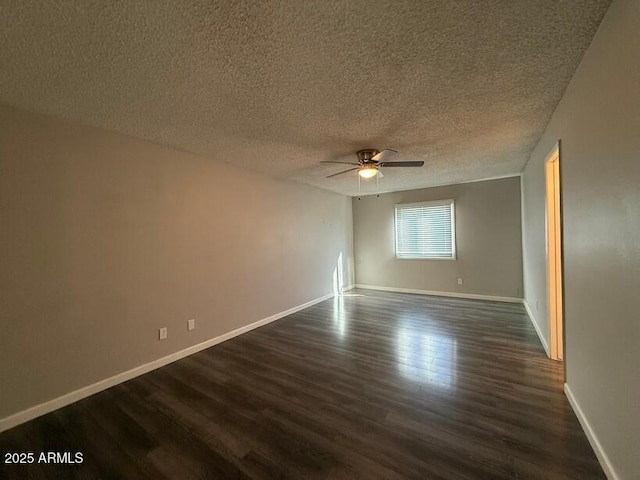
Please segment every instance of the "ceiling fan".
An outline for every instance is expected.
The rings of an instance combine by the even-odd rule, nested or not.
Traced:
[[[420,167],[424,165],[424,161],[406,161],[390,162],[386,160],[399,152],[391,149],[385,149],[381,151],[374,149],[364,149],[357,152],[358,163],[352,162],[322,161],[319,163],[328,164],[339,164],[354,165],[355,167],[327,176],[326,178],[334,177],[352,171],[357,170],[360,177],[365,178],[372,178],[377,175],[383,176],[379,168],[388,167]]]

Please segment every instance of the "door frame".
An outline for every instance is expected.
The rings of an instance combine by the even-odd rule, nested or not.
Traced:
[[[550,358],[561,361],[564,359],[565,343],[564,314],[564,292],[562,223],[561,149],[559,140],[545,161],[545,211],[547,275]]]

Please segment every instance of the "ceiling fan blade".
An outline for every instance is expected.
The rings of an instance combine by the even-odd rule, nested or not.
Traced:
[[[401,161],[397,162],[384,162],[379,164],[379,166],[384,167],[420,167],[424,165],[424,161]]]
[[[358,168],[360,167],[356,167],[346,170],[330,175],[325,178],[328,178],[335,177],[335,176],[343,174],[352,171],[360,169]]]
[[[371,160],[375,161],[376,162],[381,162],[388,158],[389,158],[397,154],[398,152],[394,150],[390,149],[385,149],[380,152],[372,157]]]
[[[358,166],[361,164],[353,162],[348,162],[330,161],[322,161],[319,163],[324,164],[341,164],[354,165]]]

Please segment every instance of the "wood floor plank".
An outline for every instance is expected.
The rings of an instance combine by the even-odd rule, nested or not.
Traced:
[[[546,479],[605,479],[604,474],[564,395],[562,364],[548,360],[521,305],[485,301],[355,290],[349,294],[331,299],[0,434],[0,452],[81,451],[86,461],[78,465],[0,465],[0,478],[64,478],[377,479]]]

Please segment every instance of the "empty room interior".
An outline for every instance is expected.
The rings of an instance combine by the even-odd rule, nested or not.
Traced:
[[[112,2],[107,0],[0,0],[0,478],[343,479],[640,479],[640,4],[639,0],[450,2],[406,0]]]

